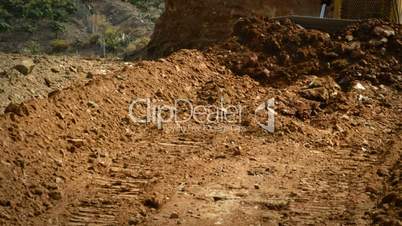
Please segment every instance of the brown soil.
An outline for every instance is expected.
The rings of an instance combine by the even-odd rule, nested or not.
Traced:
[[[105,75],[82,80],[69,88],[52,93],[48,98],[31,100],[14,106],[0,119],[0,225],[7,225],[292,225],[366,225],[374,223],[382,225],[401,225],[400,192],[400,159],[402,147],[400,82],[401,38],[401,29],[378,21],[368,22],[352,27],[345,33],[333,37],[317,31],[305,30],[293,24],[257,19],[246,19],[237,24],[233,38],[204,52],[193,50],[179,51],[164,59],[138,62],[130,66],[115,61],[111,71]],[[164,103],[171,103],[177,98],[191,99],[195,104],[218,104],[222,96],[227,104],[243,104],[245,111],[241,122],[230,126],[220,123],[206,126],[192,122],[178,125],[167,123],[158,128],[154,123],[140,124],[132,122],[128,116],[128,108],[133,98],[152,97]],[[275,98],[276,120],[274,134],[261,130],[253,110],[269,98]],[[396,32],[379,46],[368,46],[371,40],[381,40],[383,33],[371,33],[377,27]],[[344,40],[345,35],[351,33],[360,43],[360,48],[349,49],[351,43]],[[359,52],[359,58],[355,58],[354,50]]]
[[[201,1],[189,0],[165,0],[165,11],[157,23],[151,41],[144,54],[149,57],[158,57],[168,55],[179,49],[186,48],[192,48],[203,49],[217,41],[221,41],[231,36],[234,23],[241,17],[252,15],[257,15],[271,17],[285,16],[294,14],[299,15],[318,16],[320,11],[320,0],[303,0],[305,1],[293,0],[282,1],[274,0],[260,0],[256,1],[244,0],[233,0],[229,1],[223,0],[205,0]]]
[[[354,80],[367,80],[376,85],[382,84],[391,85],[400,90],[402,88],[400,59],[402,59],[402,30],[400,26],[388,24],[374,20],[355,25],[338,34],[331,35],[318,31],[305,29],[289,20],[282,22],[269,19],[257,18],[246,18],[236,23],[233,37],[213,50],[232,71],[239,75],[248,75],[263,83],[274,86],[286,86],[304,76],[315,75],[328,75],[334,78],[344,90],[349,90],[353,84]],[[391,31],[393,35],[387,36],[382,33],[386,30]],[[218,52],[214,51],[218,47]]]

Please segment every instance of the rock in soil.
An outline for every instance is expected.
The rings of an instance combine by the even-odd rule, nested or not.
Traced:
[[[23,60],[18,64],[14,66],[15,69],[21,73],[25,75],[27,75],[31,73],[35,66],[35,63],[30,59],[27,59]]]

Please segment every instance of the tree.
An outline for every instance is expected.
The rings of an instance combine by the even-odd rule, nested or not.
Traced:
[[[70,15],[76,11],[76,7],[73,0],[1,0],[0,5],[0,32],[15,29],[12,25],[17,21],[22,22],[17,24],[19,24],[31,26],[35,26],[39,21],[43,20],[47,20],[51,22],[53,27],[57,29],[62,28],[62,23],[67,21]]]

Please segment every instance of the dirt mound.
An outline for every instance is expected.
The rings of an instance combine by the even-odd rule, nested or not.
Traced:
[[[192,0],[188,1],[184,0],[165,0],[165,11],[157,23],[149,45],[148,45],[146,53],[149,57],[158,57],[165,56],[172,53],[177,50],[185,48],[194,48],[203,49],[207,46],[220,41],[224,40],[230,36],[232,32],[233,25],[239,17],[250,15],[258,15],[272,17],[296,14],[301,15],[318,16],[320,9],[320,0],[307,0],[303,1],[293,0],[289,0],[285,2],[280,2],[276,0],[250,1],[248,0],[233,0],[229,1],[223,0],[208,0],[200,1]]]
[[[213,53],[218,55],[223,62],[238,75],[249,75],[261,82],[275,86],[287,85],[305,76],[315,75],[319,76],[326,75],[333,77],[344,90],[350,90],[354,80],[367,80],[377,85],[382,84],[392,85],[398,89],[402,88],[401,70],[400,61],[402,57],[402,31],[401,26],[374,20],[364,22],[351,26],[341,33],[333,35],[316,30],[308,30],[288,20],[282,22],[274,20],[259,18],[245,18],[237,22],[234,28],[233,37],[219,46],[212,49]]]
[[[383,192],[382,181],[388,177],[377,172],[389,170],[399,158],[401,145],[399,117],[400,97],[396,90],[385,86],[376,90],[370,83],[361,82],[366,90],[355,90],[342,96],[350,98],[341,102],[324,93],[342,92],[332,77],[310,77],[298,80],[284,88],[270,87],[247,76],[236,75],[208,55],[195,51],[181,51],[168,58],[152,62],[145,61],[119,67],[103,76],[95,76],[76,86],[55,93],[48,98],[33,100],[12,108],[0,118],[0,149],[2,158],[0,162],[0,225],[50,224],[55,225],[82,225],[95,224],[118,225],[156,225],[167,224],[212,225],[217,223],[225,225],[264,224],[324,224],[329,222],[343,224],[369,224],[371,214]],[[174,123],[164,123],[160,129],[154,123],[140,124],[131,121],[127,110],[133,98],[152,97],[164,103],[171,103],[177,98],[189,99],[195,104],[220,104],[222,97],[226,104],[241,104],[245,108],[244,119],[233,127],[218,127],[226,123],[206,125],[195,122],[184,123],[179,127]],[[268,98],[275,98],[277,112],[274,135],[266,132],[256,123],[264,121],[254,119],[254,109]],[[319,102],[306,99],[316,87],[344,110],[322,111]],[[366,96],[371,102],[360,101],[358,96]]]

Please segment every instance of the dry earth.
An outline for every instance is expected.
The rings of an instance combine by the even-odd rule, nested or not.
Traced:
[[[337,69],[313,71],[307,74],[300,73],[307,64],[298,64],[298,69],[288,74],[295,75],[290,83],[284,79],[278,88],[258,75],[264,58],[279,66],[270,70],[285,67],[268,53],[256,48],[242,46],[241,41],[232,40],[225,46],[248,49],[259,57],[251,57],[256,65],[253,74],[238,73],[253,67],[242,57],[235,61],[236,54],[226,54],[221,44],[208,52],[193,50],[182,50],[160,60],[129,63],[113,62],[104,75],[97,74],[79,80],[67,88],[51,92],[47,98],[27,100],[20,105],[12,104],[0,118],[0,225],[277,225],[401,225],[401,204],[400,159],[402,147],[401,118],[402,105],[399,85],[347,74],[351,88],[345,90],[337,75],[344,75]],[[151,97],[159,103],[173,103],[176,98],[189,99],[195,105],[220,105],[223,97],[226,106],[241,104],[244,108],[241,121],[234,123],[201,124],[193,120],[186,123],[162,123],[159,129],[155,123],[139,124],[129,118],[129,106],[133,99]],[[255,115],[253,110],[270,98],[275,98],[275,133],[265,131],[257,124],[264,121],[261,115]],[[380,72],[392,73],[389,77],[400,81],[401,73],[376,66],[381,63],[400,63],[393,49],[387,57],[368,62]],[[348,70],[361,61],[348,61]],[[401,33],[396,34],[389,43],[398,42]],[[190,113],[187,109],[178,113],[182,118]],[[144,108],[135,108],[133,113],[140,114]],[[376,53],[367,52],[367,57],[377,57]],[[269,79],[279,79],[274,73]],[[311,31],[317,38],[322,34]],[[316,54],[322,54],[319,47]]]

